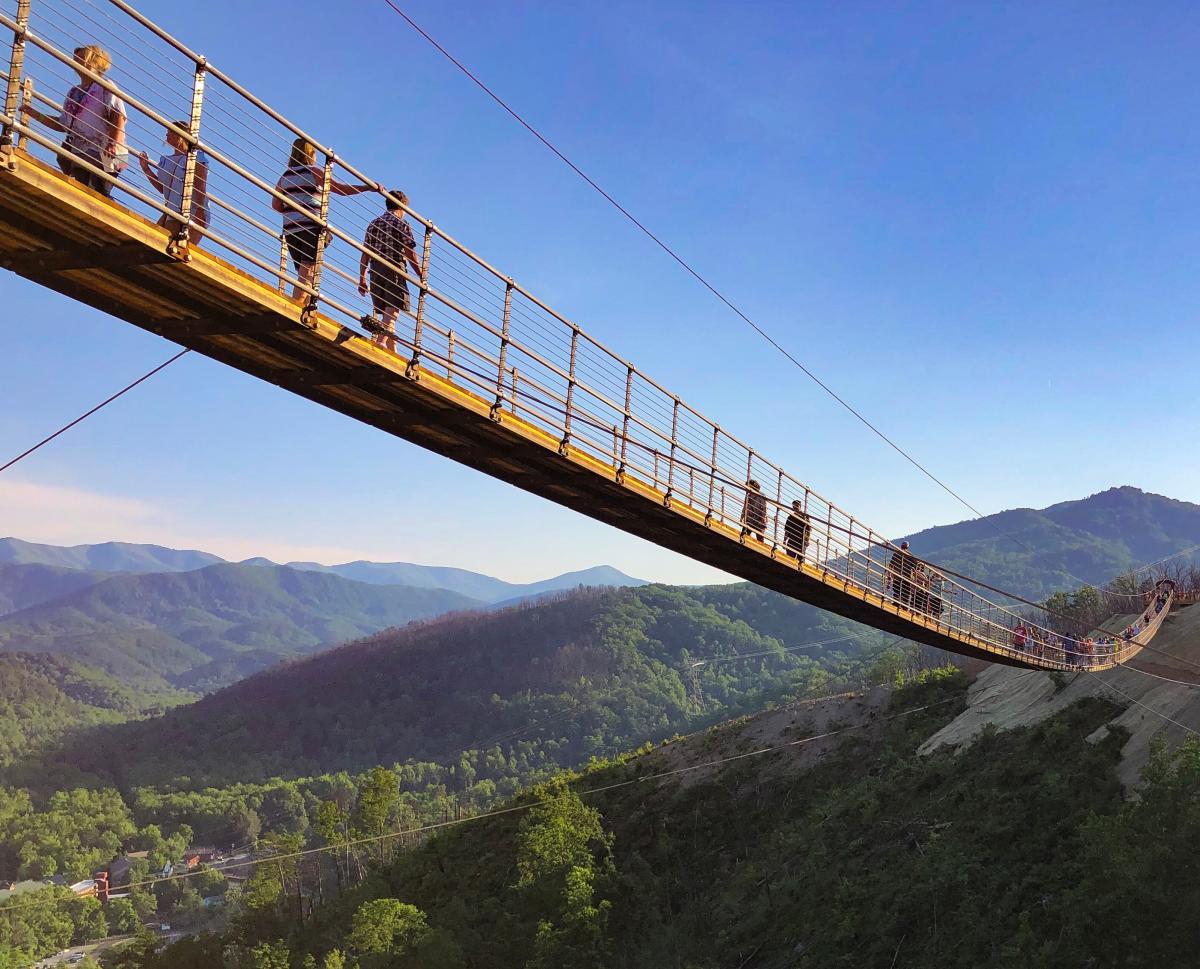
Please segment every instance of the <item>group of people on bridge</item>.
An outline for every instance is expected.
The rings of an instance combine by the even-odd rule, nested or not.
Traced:
[[[793,500],[784,524],[783,549],[788,556],[803,562],[811,537],[812,527],[810,518],[801,500]],[[742,526],[742,537],[753,535],[763,543],[768,529],[768,502],[757,479],[749,479],[746,483],[746,496],[741,518]]]
[[[909,541],[902,541],[890,558],[884,580],[885,587],[895,602],[910,609],[935,618],[940,617],[944,610],[943,591],[944,577],[930,566],[916,558],[909,550]]]
[[[883,582],[885,590],[897,604],[935,618],[942,615],[944,608],[942,596],[944,577],[911,554],[908,541],[904,541],[894,552],[884,573]],[[765,543],[769,527],[768,501],[758,480],[747,479],[745,486],[745,500],[741,516],[742,537],[753,536]],[[802,500],[793,500],[783,528],[783,550],[789,556],[803,563],[812,535],[812,523]]]
[[[1155,589],[1145,611],[1119,635],[1099,633],[1084,636],[1059,633],[1019,619],[1012,630],[1009,645],[1016,651],[1038,659],[1074,666],[1087,667],[1116,655],[1122,641],[1132,641],[1151,624],[1170,599],[1170,588],[1161,582]],[[946,578],[934,568],[912,555],[908,541],[903,541],[894,549],[883,573],[882,585],[893,602],[907,609],[937,619],[945,610],[944,588]],[[769,527],[768,500],[756,479],[747,479],[745,486],[745,499],[741,516],[741,538],[752,535],[765,544]],[[786,554],[802,563],[811,538],[812,523],[801,501],[795,500],[784,525],[783,548]]]
[[[104,78],[113,65],[109,52],[94,44],[76,48],[73,53],[80,81],[67,92],[59,115],[46,114],[30,103],[23,104],[21,114],[65,135],[58,154],[58,166],[68,177],[110,199],[114,182],[128,167],[127,112],[119,95],[92,75]],[[359,267],[358,294],[371,299],[372,312],[361,320],[375,343],[395,353],[395,323],[400,313],[410,313],[411,299],[404,272],[410,268],[417,279],[421,274],[413,233],[404,217],[405,193],[366,184],[355,185],[330,180],[329,195],[347,196],[376,191],[384,192],[385,210],[366,227]],[[331,235],[318,221],[326,182],[324,169],[316,163],[316,147],[303,137],[296,138],[270,201],[273,208],[282,215],[282,237],[296,273],[292,299],[304,300],[311,294],[320,256]],[[175,121],[165,134],[166,152],[153,162],[145,151],[133,151],[146,178],[163,199],[164,207],[181,217],[162,214],[158,223],[174,235],[182,234],[189,140],[178,132],[191,129],[188,121]],[[211,221],[208,190],[210,158],[198,149],[193,157],[188,243],[197,245]]]
[[[1012,647],[1019,652],[1027,653],[1037,658],[1083,667],[1094,665],[1098,661],[1111,660],[1119,652],[1123,642],[1131,642],[1151,625],[1170,600],[1170,586],[1160,583],[1151,594],[1151,598],[1143,612],[1118,635],[1106,633],[1095,633],[1084,636],[1059,633],[1022,622],[1013,630]]]

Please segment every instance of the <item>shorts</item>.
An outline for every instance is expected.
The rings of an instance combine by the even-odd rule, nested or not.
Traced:
[[[59,169],[70,178],[106,197],[111,197],[112,183],[102,176],[75,162],[71,156],[75,156],[100,168],[105,167],[98,151],[91,151],[74,146],[64,142],[62,148],[72,155],[58,154]]]
[[[386,269],[382,270],[373,268],[370,275],[370,294],[374,311],[381,314],[394,309],[407,313],[410,309],[410,295],[406,280],[398,273]]]
[[[308,223],[302,223],[293,228],[285,229],[284,238],[295,269],[298,273],[302,265],[314,265],[317,260],[317,252],[322,230],[319,225]]]

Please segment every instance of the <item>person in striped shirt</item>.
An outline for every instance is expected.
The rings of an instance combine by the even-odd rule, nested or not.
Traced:
[[[291,149],[287,167],[276,186],[277,195],[272,197],[272,207],[283,215],[283,235],[297,275],[292,297],[295,301],[303,300],[313,281],[322,229],[318,222],[324,176],[323,170],[316,164],[316,147],[303,137],[295,139]],[[330,195],[349,196],[376,190],[370,184],[352,185],[330,180]],[[279,195],[286,196],[286,202]]]

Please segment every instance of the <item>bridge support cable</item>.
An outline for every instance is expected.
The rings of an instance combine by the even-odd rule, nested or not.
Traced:
[[[1069,643],[1052,658],[1038,653],[1062,623],[1038,607],[992,601],[975,584],[922,562],[839,507],[592,336],[121,0],[31,0],[27,25],[3,12],[15,0],[0,0],[0,27],[12,31],[14,53],[0,71],[23,92],[37,79],[51,78],[50,94],[64,92],[78,72],[125,103],[131,144],[152,146],[169,130],[187,145],[193,181],[201,152],[208,158],[205,197],[192,184],[187,208],[136,185],[136,173],[119,176],[73,156],[6,99],[1,121],[15,140],[0,165],[0,266],[195,351],[603,522],[774,590],[893,634],[988,661],[1052,669],[1108,668],[1149,642],[1148,627],[1126,644],[1091,655]],[[321,173],[320,206],[297,205],[323,241],[303,271],[293,265],[276,204],[293,203],[277,186],[291,151],[310,148],[314,166]],[[364,243],[387,198],[416,224],[420,253],[403,264]],[[358,289],[362,261],[393,274],[404,290],[394,332],[396,353],[378,335],[383,322]],[[119,52],[120,87],[109,76],[76,65],[72,53],[81,22],[91,39]],[[58,171],[63,159],[111,189],[117,198],[104,197]],[[39,80],[36,104],[54,104]],[[377,194],[343,195],[367,185]]]
[[[38,442],[0,466],[0,473],[4,472],[41,448],[135,388],[191,351],[185,348],[138,378]]]

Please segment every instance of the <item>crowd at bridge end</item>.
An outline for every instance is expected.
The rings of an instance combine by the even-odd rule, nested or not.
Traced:
[[[1113,662],[1125,643],[1131,643],[1150,626],[1170,601],[1171,582],[1163,579],[1153,588],[1144,611],[1118,634],[1092,630],[1088,634],[1057,631],[1010,614],[1005,625],[997,627],[1002,636],[998,644],[1035,660],[1081,668]],[[868,587],[878,582],[886,596],[899,607],[930,618],[941,619],[946,610],[946,579],[942,572],[913,555],[908,540],[895,545],[886,565],[877,572],[869,566],[866,578]],[[742,539],[752,536],[767,545],[770,530],[770,505],[783,506],[768,499],[755,478],[745,482],[745,498],[740,518]],[[814,526],[800,500],[791,502],[783,533],[783,552],[803,564]],[[849,552],[842,552],[840,565],[851,572]],[[835,545],[827,535],[826,566]],[[873,561],[868,550],[867,561]]]

